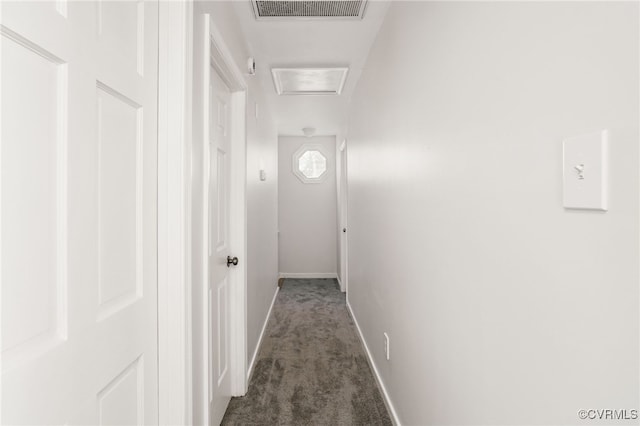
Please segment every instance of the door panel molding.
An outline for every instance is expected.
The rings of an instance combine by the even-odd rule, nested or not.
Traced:
[[[21,92],[22,103],[5,111],[5,132],[15,133],[22,117],[31,113],[35,123],[41,113],[48,126],[36,126],[32,128],[33,136],[40,135],[42,145],[38,149],[47,156],[45,165],[37,157],[21,158],[19,150],[5,147],[3,155],[8,166],[4,173],[6,181],[3,185],[3,197],[24,199],[25,192],[30,194],[29,201],[49,214],[51,221],[36,221],[25,228],[13,226],[3,237],[9,240],[35,238],[39,235],[48,243],[41,247],[14,247],[4,253],[11,261],[4,263],[4,274],[22,278],[19,287],[29,286],[34,293],[49,294],[48,298],[35,303],[28,309],[18,303],[12,303],[13,292],[4,294],[5,302],[9,300],[9,323],[25,324],[20,331],[16,326],[12,333],[4,333],[2,341],[2,371],[6,371],[21,363],[27,362],[44,354],[67,339],[67,270],[68,266],[67,191],[68,147],[67,134],[68,109],[67,100],[67,62],[5,26],[0,24],[0,37],[8,40],[3,52],[6,67],[14,73],[24,73],[23,67],[29,67],[33,78],[32,84],[26,84],[31,90]],[[20,217],[32,216],[36,209],[22,210],[17,199],[10,202],[5,201],[5,221],[16,224]],[[30,254],[39,261],[51,260],[49,267],[15,269],[22,259]],[[40,186],[48,189],[55,197],[42,197],[42,193],[33,191]],[[6,97],[13,99],[20,95],[12,93],[12,88],[4,87]],[[42,108],[22,109],[29,104],[50,106]],[[45,170],[49,173],[43,176],[38,185],[38,171],[42,174]],[[23,161],[31,162],[31,167],[24,167]]]

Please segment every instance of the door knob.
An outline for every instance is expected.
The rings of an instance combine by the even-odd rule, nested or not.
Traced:
[[[238,259],[239,258],[235,257],[228,256],[227,259],[227,267],[230,267],[231,265],[235,265],[234,266],[238,264]]]

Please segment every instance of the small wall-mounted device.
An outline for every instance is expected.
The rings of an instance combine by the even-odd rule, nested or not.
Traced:
[[[247,61],[248,74],[251,75],[255,75],[256,73],[256,66],[255,61],[253,57],[249,57]]]
[[[265,161],[261,158],[259,161],[259,177],[260,181],[266,181],[267,178],[266,173]]]

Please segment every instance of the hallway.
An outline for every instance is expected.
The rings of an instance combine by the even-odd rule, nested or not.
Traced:
[[[164,0],[0,1],[0,424],[85,425],[422,425],[429,426],[638,424],[640,402],[640,1]]]
[[[278,424],[303,425],[392,425],[391,421],[369,366],[354,323],[348,312],[345,299],[335,279],[285,279],[276,299],[246,396],[232,398],[222,423],[224,425]]]

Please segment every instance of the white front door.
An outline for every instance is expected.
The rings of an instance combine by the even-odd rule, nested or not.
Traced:
[[[208,218],[209,222],[208,295],[209,307],[209,402],[210,424],[219,424],[223,416],[231,396],[230,350],[230,277],[229,271],[234,265],[228,261],[231,257],[229,239],[230,210],[229,205],[230,195],[229,191],[230,181],[230,124],[231,120],[230,89],[214,69],[210,67],[209,107],[209,195],[208,199],[209,211]]]
[[[1,2],[1,57],[0,236],[1,304],[2,424],[152,424],[158,422],[157,339],[157,52],[158,32],[157,1],[103,1],[79,2],[61,0],[42,2]]]

